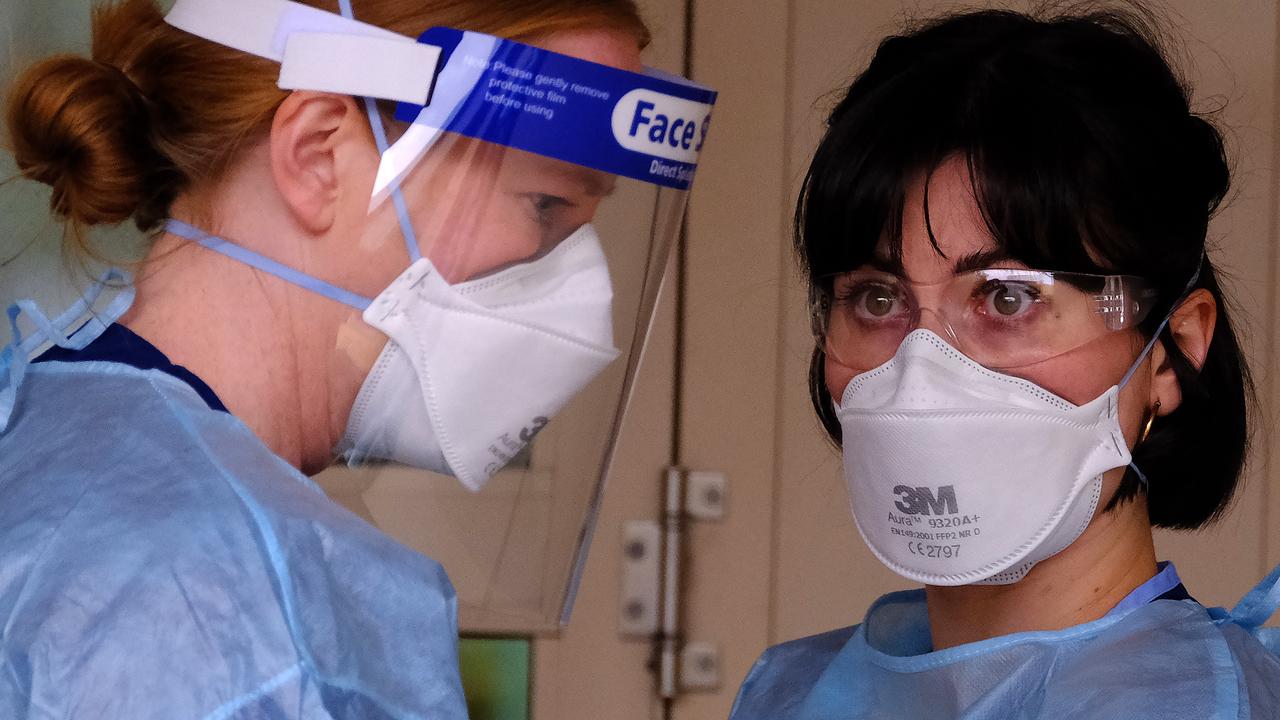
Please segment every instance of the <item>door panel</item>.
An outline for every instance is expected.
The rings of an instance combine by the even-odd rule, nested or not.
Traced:
[[[653,680],[648,668],[650,649],[648,642],[621,638],[618,631],[621,572],[621,528],[628,519],[657,519],[662,475],[672,458],[672,426],[675,403],[675,288],[673,263],[668,272],[610,475],[595,536],[571,621],[556,637],[538,637],[534,643],[533,717],[537,720],[647,720],[661,717],[660,707],[654,700]],[[678,73],[684,62],[684,0],[643,0],[639,3],[655,39],[645,56],[646,63]],[[692,202],[700,202],[696,187]]]
[[[722,521],[692,524],[689,532],[685,639],[712,642],[720,646],[722,687],[716,692],[684,695],[674,706],[675,719],[726,718],[740,681],[768,639],[777,471],[779,280],[782,274],[786,199],[780,191],[785,169],[785,110],[789,6],[781,2],[751,4],[749,13],[737,0],[695,0],[693,68],[696,78],[720,90],[710,147],[700,167],[699,187],[689,215],[680,456],[685,467],[723,471],[732,486]]]

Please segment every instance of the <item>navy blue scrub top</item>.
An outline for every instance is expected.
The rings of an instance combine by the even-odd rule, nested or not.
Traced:
[[[195,390],[211,409],[223,412],[230,412],[208,385],[185,367],[173,364],[159,349],[124,326],[114,322],[105,331],[82,350],[70,350],[55,346],[39,356],[32,362],[77,362],[100,361],[121,363],[143,370],[159,370],[183,381]]]

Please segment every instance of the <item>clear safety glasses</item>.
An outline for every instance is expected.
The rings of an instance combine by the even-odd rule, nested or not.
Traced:
[[[936,331],[971,359],[991,369],[1021,368],[1066,353],[1110,333],[1134,328],[1148,316],[1157,295],[1139,276],[1104,275],[1003,268],[991,268],[956,275],[937,283],[914,283],[882,271],[863,269],[834,276],[822,313],[825,348],[828,356],[845,366],[865,372],[890,360],[907,334],[922,326]]]

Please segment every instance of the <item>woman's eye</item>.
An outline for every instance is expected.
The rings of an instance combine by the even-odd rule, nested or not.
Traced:
[[[981,311],[986,314],[1001,319],[1017,319],[1026,315],[1039,300],[1040,294],[1034,287],[1017,283],[1001,282],[989,283],[983,290],[982,306]]]
[[[566,198],[540,193],[533,193],[528,196],[535,214],[539,222],[546,223],[550,222],[557,211],[563,208],[570,207],[571,203]]]
[[[904,304],[900,294],[892,287],[880,284],[871,284],[853,288],[848,294],[848,302],[859,319],[870,321],[880,321],[893,318],[903,312]]]

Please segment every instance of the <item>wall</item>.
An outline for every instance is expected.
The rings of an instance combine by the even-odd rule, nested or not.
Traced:
[[[35,298],[46,308],[62,308],[74,300],[99,268],[88,269],[65,261],[60,252],[62,226],[50,218],[48,207],[50,193],[47,187],[19,179],[9,183],[17,174],[12,157],[5,149],[6,133],[0,132],[0,307],[20,298]],[[36,1],[0,2],[0,93],[2,97],[10,75],[42,56],[59,52],[84,53],[88,48],[89,26],[88,3],[84,0],[44,0]],[[94,232],[100,247],[120,258],[132,258],[138,251],[138,233],[129,225]],[[9,330],[7,323],[0,323],[0,344],[8,344]]]

